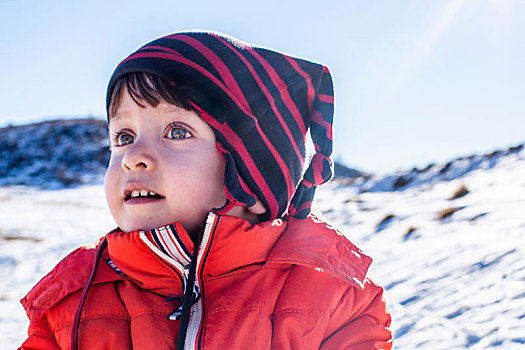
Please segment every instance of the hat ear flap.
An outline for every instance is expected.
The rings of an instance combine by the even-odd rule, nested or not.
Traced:
[[[243,179],[240,176],[235,165],[235,162],[231,154],[217,141],[216,146],[218,151],[225,161],[225,187],[226,203],[223,207],[214,209],[214,212],[221,215],[225,214],[237,205],[239,206],[250,207],[256,205],[257,198],[245,183]],[[237,196],[232,195],[236,192]],[[238,196],[243,193],[242,197]]]
[[[310,133],[316,152],[311,159],[309,166],[305,172],[303,178],[299,184],[293,197],[288,211],[291,216],[299,219],[305,218],[309,215],[316,187],[330,180],[333,176],[333,161],[331,157],[333,149],[333,130],[334,98],[333,85],[329,69],[323,66],[323,74],[319,85],[316,91],[316,95],[312,106],[311,117],[309,124],[310,129]]]

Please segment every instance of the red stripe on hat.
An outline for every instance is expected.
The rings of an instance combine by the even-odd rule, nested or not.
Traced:
[[[222,124],[218,122],[206,112],[194,104],[192,105],[198,110],[201,115],[211,126],[220,131],[224,135],[226,139],[234,141],[230,143],[240,155],[253,178],[258,185],[270,207],[271,216],[277,215],[278,209],[278,201],[264,178],[255,164],[251,156],[238,136],[226,123]]]
[[[323,119],[323,114],[319,111],[314,110],[311,115],[311,121],[321,126],[326,129],[326,136],[329,140],[333,141],[333,128],[332,124],[328,122]]]
[[[174,50],[164,46],[149,45],[141,48],[140,47],[140,51],[149,49],[153,49],[170,53],[176,56],[184,59],[185,57],[177,51]]]
[[[303,179],[301,182],[301,185],[302,183],[305,187],[310,188],[314,185],[308,180],[304,178]]]
[[[254,196],[256,199],[257,197],[249,187],[240,175],[238,173],[238,179],[241,186],[245,192],[249,194]]]
[[[323,182],[322,175],[322,164],[313,164],[312,162],[312,172],[314,179],[313,178],[314,184],[315,186],[319,185]]]
[[[307,105],[310,111],[311,109],[312,111],[313,102],[315,95],[315,91],[312,84],[310,75],[303,70],[293,58],[286,55],[283,55],[286,59],[299,74],[304,78],[306,82],[308,87],[307,94]]]
[[[321,102],[324,102],[334,104],[335,100],[334,101],[334,96],[332,96],[324,94],[318,94],[318,97]]]
[[[237,82],[224,62],[219,58],[215,52],[201,42],[189,36],[185,35],[172,35],[165,38],[175,39],[183,42],[189,45],[195,49],[204,56],[213,66],[219,73],[224,81],[228,89],[238,98],[240,103],[243,104],[246,110],[251,112],[250,106],[245,97]]]
[[[326,155],[322,154],[324,153],[316,152],[312,158],[310,167],[312,168],[314,179],[314,183],[315,185],[319,185],[325,182],[323,175],[324,163],[325,159],[329,161],[329,159]]]

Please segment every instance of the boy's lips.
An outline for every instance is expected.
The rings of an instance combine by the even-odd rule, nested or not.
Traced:
[[[126,203],[145,203],[165,198],[164,196],[155,190],[148,186],[138,183],[129,183],[124,186],[123,196]]]

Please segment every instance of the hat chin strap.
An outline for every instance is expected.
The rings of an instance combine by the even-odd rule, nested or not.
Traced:
[[[226,203],[223,207],[211,210],[215,213],[219,215],[225,215],[225,214],[241,218],[249,222],[253,225],[261,221],[260,215],[268,212],[260,200],[256,200],[256,204],[252,206],[248,207],[244,206],[236,205],[227,199],[226,198]]]
[[[218,215],[222,215],[226,214],[232,209],[236,206],[235,205],[230,199],[226,198],[226,202],[225,203],[222,207],[218,208],[215,208],[211,210],[214,213]]]

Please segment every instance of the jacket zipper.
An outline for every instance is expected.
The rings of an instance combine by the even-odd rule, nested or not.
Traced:
[[[207,218],[206,224],[201,243],[199,247],[199,252],[198,252],[196,269],[195,284],[200,292],[201,296],[197,302],[192,306],[191,311],[184,349],[189,350],[196,350],[197,337],[202,323],[202,316],[203,318],[202,310],[203,290],[200,285],[199,272],[202,268],[203,258],[214,225],[216,214],[210,213]],[[186,286],[189,288],[193,288],[193,286]]]

